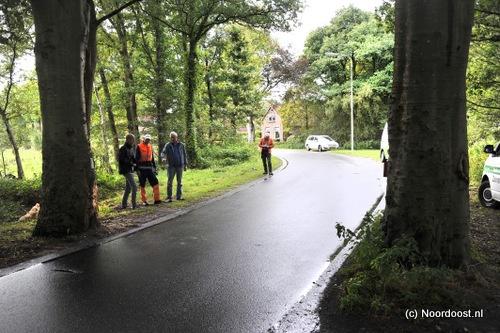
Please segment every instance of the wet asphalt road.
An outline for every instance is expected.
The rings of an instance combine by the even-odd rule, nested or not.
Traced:
[[[277,153],[289,161],[288,166],[272,178],[175,219],[120,239],[0,278],[0,332],[264,332],[280,318],[300,297],[320,274],[330,256],[340,244],[335,234],[335,223],[339,222],[354,229],[382,191],[379,180],[381,168],[376,162],[324,153],[297,151],[282,151]]]

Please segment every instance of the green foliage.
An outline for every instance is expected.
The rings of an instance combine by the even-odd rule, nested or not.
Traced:
[[[124,181],[122,176],[117,173],[109,173],[102,171],[98,171],[96,177],[97,175],[97,184],[99,191],[99,199],[105,200],[108,198],[113,196],[119,190],[123,189],[124,185]]]
[[[41,179],[36,179],[24,180],[5,178],[0,178],[0,223],[17,221],[18,218],[26,213],[35,203],[39,202],[39,198],[41,185]]]
[[[279,148],[296,149],[304,149],[305,141],[308,135],[302,135],[293,135],[287,138],[286,142],[280,143],[278,145]]]
[[[467,71],[467,92],[468,126],[469,143],[472,147],[485,138],[492,138],[493,142],[500,140],[500,101],[500,64],[497,60],[500,49],[500,45],[497,32],[500,20],[500,15],[498,12],[498,1],[494,0],[480,0],[476,2],[475,17],[469,54],[469,59]]]
[[[488,142],[489,141],[480,141],[475,144],[469,147],[469,175],[471,187],[472,186],[476,187],[480,185],[484,164],[489,155],[483,152],[484,147],[487,143],[492,144],[492,141]]]
[[[449,287],[458,284],[462,272],[441,267],[433,268],[425,265],[425,261],[419,252],[416,241],[411,238],[403,238],[391,247],[385,246],[383,233],[381,227],[381,215],[374,217],[366,215],[361,228],[355,232],[345,229],[342,225],[337,225],[338,236],[351,241],[357,246],[340,272],[343,281],[341,287],[343,291],[341,296],[340,305],[343,310],[350,312],[370,312],[376,315],[385,315],[402,309],[413,308],[448,306],[460,303],[460,297]]]
[[[301,82],[288,91],[283,116],[285,127],[293,134],[311,132],[320,132],[330,135],[345,148],[350,139],[350,68],[352,63],[353,69],[354,131],[358,142],[365,142],[359,148],[375,148],[388,114],[392,79],[392,55],[394,35],[382,26],[372,14],[350,6],[337,12],[330,24],[311,33],[307,38],[304,54],[310,65]]]
[[[241,163],[248,161],[251,157],[256,155],[257,150],[255,146],[253,146],[246,144],[231,143],[229,144],[215,144],[207,146],[200,151],[200,155],[203,159],[208,167],[223,167],[235,165]]]
[[[4,178],[0,178],[0,201],[9,200],[16,201],[23,205],[34,205],[39,199],[39,193],[41,186],[41,179],[34,179],[24,180]]]

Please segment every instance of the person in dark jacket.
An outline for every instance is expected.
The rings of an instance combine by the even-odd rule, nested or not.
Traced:
[[[176,176],[177,182],[176,200],[183,200],[182,195],[182,181],[183,171],[186,171],[187,167],[187,156],[185,147],[183,143],[178,140],[178,136],[176,132],[170,132],[170,142],[165,145],[161,153],[162,160],[166,160],[167,166],[168,179],[167,186],[167,201],[172,203],[172,192],[173,182],[174,176]]]
[[[137,188],[134,175],[135,165],[136,167],[135,152],[135,137],[131,134],[127,134],[124,145],[119,149],[119,154],[118,158],[119,162],[119,173],[125,177],[125,189],[122,200],[121,208],[126,209],[127,207],[128,197],[130,193],[132,193],[131,200],[132,207],[134,210],[137,206],[136,202]]]

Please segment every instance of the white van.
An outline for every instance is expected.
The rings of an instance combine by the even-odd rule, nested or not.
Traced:
[[[383,163],[389,160],[389,149],[388,130],[388,123],[385,123],[385,125],[382,133],[380,147],[380,159]]]
[[[485,162],[480,186],[478,192],[479,200],[484,207],[500,207],[500,142],[495,145],[497,146],[489,145],[485,146],[484,152],[490,154],[490,155]]]

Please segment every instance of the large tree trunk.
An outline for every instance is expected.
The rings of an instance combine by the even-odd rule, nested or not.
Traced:
[[[4,124],[7,134],[10,143],[14,152],[16,162],[17,170],[17,174],[19,179],[24,179],[24,176],[25,177],[21,159],[20,157],[19,148],[11,128],[10,123],[6,114],[6,110],[0,110],[0,115]]]
[[[104,94],[104,103],[106,111],[108,118],[109,126],[112,136],[112,141],[115,160],[118,167],[119,140],[113,110],[113,106],[111,96],[107,79],[104,70],[101,66],[99,69],[99,73]]]
[[[90,18],[93,12],[93,1],[81,0],[66,1],[52,0],[31,0],[35,24],[36,41],[35,50],[43,127],[42,147],[43,161],[41,208],[34,234],[60,236],[84,231],[98,223],[95,201],[95,172],[91,154],[86,117],[89,110],[88,102],[91,96],[85,94],[89,87],[89,82],[84,83],[85,79],[89,80],[86,71],[89,52],[96,49],[95,38],[89,35],[92,23]]]
[[[137,106],[134,77],[128,45],[128,35],[122,14],[117,14],[111,21],[117,33],[120,49],[119,51],[124,72],[124,84],[127,96],[127,104],[126,109],[128,125],[127,124],[128,131],[136,136],[136,138],[139,138]]]
[[[465,101],[465,75],[472,22],[473,0],[444,0],[426,1],[396,1],[396,23],[395,66],[392,91],[393,99],[389,120],[390,163],[388,179],[384,228],[387,244],[392,245],[406,236],[415,240],[428,265],[444,265],[459,267],[467,261],[469,248],[468,229],[469,214],[468,167]]]
[[[197,45],[197,40],[190,39],[188,43],[187,48],[187,67],[185,81],[185,106],[186,128],[186,148],[188,159],[192,165],[196,165],[198,157],[197,154],[197,146],[196,131],[194,115],[194,102],[196,87],[197,71],[196,73],[197,59],[196,49]]]
[[[166,77],[166,62],[164,48],[165,48],[164,41],[164,31],[157,19],[152,19],[151,22],[154,34],[155,51],[156,65],[155,63],[156,86],[155,97],[156,119],[156,124],[158,135],[158,153],[162,150],[167,141],[166,136],[165,122],[166,108],[167,106],[165,93]]]

